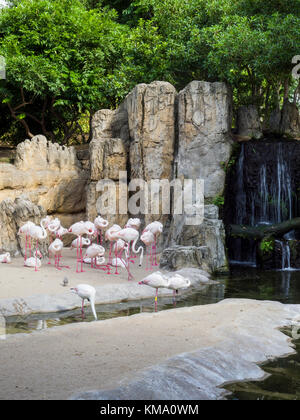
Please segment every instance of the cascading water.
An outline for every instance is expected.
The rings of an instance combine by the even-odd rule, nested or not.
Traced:
[[[297,196],[300,190],[299,174],[300,164],[297,158],[300,152],[300,143],[295,141],[285,141],[267,140],[265,141],[252,141],[241,144],[241,149],[235,167],[228,176],[225,209],[225,223],[238,225],[257,226],[280,223],[300,215]],[[229,257],[232,263],[255,265],[257,260],[257,246],[255,241],[244,238],[228,238]],[[291,268],[291,255],[289,240],[296,238],[292,232],[277,244],[281,254],[281,268],[286,270]]]

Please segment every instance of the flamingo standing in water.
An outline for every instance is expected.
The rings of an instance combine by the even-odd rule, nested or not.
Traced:
[[[146,248],[146,259],[147,263],[146,268],[147,272],[149,269],[151,272],[153,265],[153,252],[152,254],[153,246],[154,241],[155,243],[155,238],[154,234],[150,231],[145,231],[141,236],[141,241],[145,244]],[[151,264],[150,269],[149,266],[149,255]]]
[[[47,233],[44,227],[43,228],[43,224],[40,225],[42,226],[36,226],[38,225],[31,226],[29,230],[29,234],[32,239],[36,240],[36,247],[35,258],[37,262],[38,256],[38,242],[41,241],[45,240],[47,237]],[[39,271],[36,269],[38,268],[36,264],[35,271]]]
[[[93,233],[93,229],[88,227],[85,223],[85,222],[81,221],[74,224],[69,228],[69,233],[72,233],[78,237],[77,246],[77,261],[76,272],[79,273],[78,269],[79,261],[81,264],[81,272],[84,272],[83,267],[82,245],[82,236],[86,234],[87,235],[92,235]]]
[[[24,262],[24,264],[27,258],[27,254],[28,242],[29,244],[29,253],[30,253],[29,257],[31,257],[31,247],[30,228],[36,225],[33,222],[29,221],[28,221],[19,229],[18,234],[20,236],[25,236],[25,245]]]
[[[173,275],[172,275],[167,278],[168,280],[168,289],[174,290],[173,291],[173,301],[175,307],[176,305],[176,294],[177,296],[179,290],[188,288],[192,285],[191,284],[190,280],[184,277],[177,273]]]
[[[108,227],[109,223],[108,221],[103,218],[100,215],[95,219],[94,224],[97,230],[97,243],[99,243],[99,231],[100,233],[100,245],[102,245],[103,241],[103,230]]]
[[[95,288],[89,285],[85,284],[81,284],[72,289],[71,287],[71,291],[72,291],[78,295],[82,300],[82,315],[84,318],[84,301],[87,299],[90,303],[95,320],[97,320],[97,316],[95,308],[95,304],[96,290]]]
[[[140,253],[140,259],[139,266],[142,266],[143,259],[144,253],[144,249],[142,246],[137,249],[136,250],[136,245],[139,238],[139,232],[136,230],[132,228],[126,228],[117,232],[115,235],[117,239],[121,239],[127,243],[128,245],[127,267],[128,275],[128,280],[134,279],[130,271],[130,266],[129,262],[130,256],[130,244],[132,244],[131,249],[132,250],[134,254],[136,254]]]
[[[5,263],[10,264],[11,262],[11,257],[9,252],[6,253],[1,255],[0,256],[0,263]]]
[[[155,261],[154,265],[157,266],[158,266],[157,261],[157,239],[163,231],[163,226],[161,222],[155,221],[146,226],[146,227],[143,232],[144,233],[149,231],[154,234],[155,239],[154,244],[154,249]]]
[[[156,289],[155,304],[155,310],[157,313],[158,293],[158,289],[161,288],[168,288],[168,284],[169,284],[168,280],[162,273],[158,271],[149,275],[137,284],[142,285],[146,285],[148,286]]]

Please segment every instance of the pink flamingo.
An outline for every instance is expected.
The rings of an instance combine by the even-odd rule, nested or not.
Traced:
[[[124,251],[126,247],[126,243],[122,239],[118,239],[115,243],[113,247],[113,252],[115,256],[115,258],[113,258],[112,263],[111,265],[115,267],[116,269],[115,274],[117,275],[121,274],[118,271],[118,267],[123,265],[121,264],[120,266],[118,263],[119,258],[121,261],[123,252]]]
[[[155,238],[154,234],[150,231],[145,231],[141,236],[141,240],[146,246],[146,259],[147,263],[146,268],[147,272],[149,270],[151,271],[153,266],[153,252],[152,254],[153,246],[154,241],[155,243]],[[149,258],[149,256],[150,258],[151,265],[149,269]]]
[[[93,234],[93,230],[86,225],[85,222],[81,221],[72,225],[69,229],[69,233],[72,233],[78,237],[77,248],[77,261],[76,272],[79,273],[78,269],[79,261],[81,264],[81,272],[84,272],[83,267],[82,246],[82,236],[86,234],[86,235],[90,235]]]
[[[103,241],[103,230],[108,227],[109,223],[108,221],[104,219],[100,216],[99,216],[95,219],[94,224],[97,230],[97,244],[99,241],[99,231],[100,233],[100,245],[102,245]]]
[[[46,239],[47,237],[47,233],[45,229],[41,223],[41,226],[39,226],[35,225],[30,227],[29,232],[30,237],[36,240],[36,247],[35,258],[37,262],[38,252],[38,242]],[[36,269],[38,268],[36,264],[35,271],[39,271]]]
[[[140,229],[141,224],[141,220],[137,218],[130,218],[127,222],[125,226],[125,228],[132,228],[138,230]]]
[[[137,249],[136,248],[137,241],[139,240],[139,232],[136,230],[132,228],[126,228],[117,232],[115,235],[117,239],[121,239],[127,243],[128,245],[127,267],[128,275],[128,280],[134,279],[130,271],[129,257],[130,251],[130,244],[132,244],[131,248],[134,254],[138,254],[139,252],[141,253],[139,266],[141,266],[143,261],[144,252],[144,248],[142,246]]]
[[[76,238],[78,239],[73,240],[70,247],[71,251],[73,249],[77,249],[80,245],[80,238]],[[91,245],[91,240],[88,238],[81,237],[81,243],[82,247]]]
[[[146,226],[146,227],[143,232],[144,233],[148,231],[149,231],[154,234],[155,239],[154,246],[155,263],[153,264],[156,266],[158,266],[157,261],[157,239],[159,236],[163,231],[163,226],[161,222],[155,221]]]

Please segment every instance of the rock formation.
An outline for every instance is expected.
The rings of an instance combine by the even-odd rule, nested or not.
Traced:
[[[256,106],[252,105],[247,106],[243,106],[238,109],[237,122],[237,134],[242,137],[245,137],[251,139],[259,139],[263,137],[262,129],[262,125],[261,123],[259,114]]]

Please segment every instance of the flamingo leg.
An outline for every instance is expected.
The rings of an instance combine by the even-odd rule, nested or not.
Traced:
[[[155,264],[153,265],[158,266],[157,261],[157,240],[155,236],[155,243],[154,247],[155,253]]]
[[[25,245],[25,249],[24,264],[27,259],[27,243],[28,237],[26,233]]]
[[[83,258],[82,243],[82,237],[80,237],[80,252],[81,268],[81,272],[85,272],[83,269]]]
[[[35,262],[35,272],[37,272],[38,271],[37,266],[37,258],[38,244],[38,239],[36,242],[36,247]]]
[[[173,304],[175,308],[176,306],[176,290],[174,290],[173,293]]]
[[[155,312],[157,312],[158,298],[158,288],[156,289],[155,304]]]
[[[117,247],[117,243],[116,241],[115,250],[115,260],[116,260],[115,264],[116,272],[115,270],[115,275],[119,275],[120,273],[118,271],[118,252]]]
[[[79,263],[79,236],[77,239],[77,260],[76,269],[76,273],[79,273],[78,267]]]

